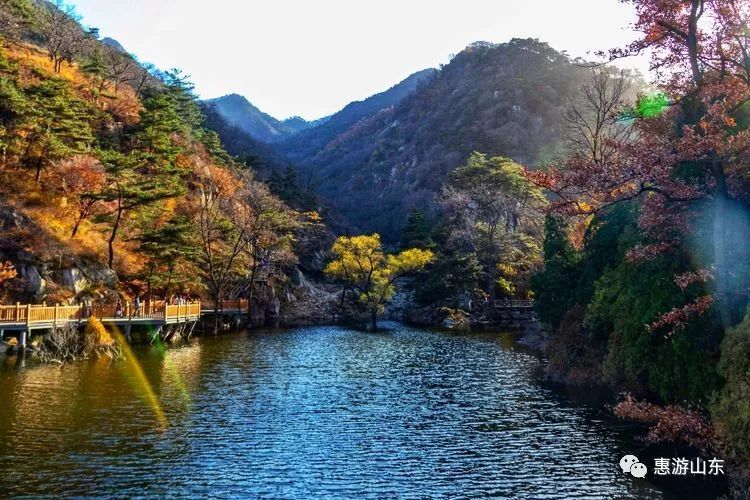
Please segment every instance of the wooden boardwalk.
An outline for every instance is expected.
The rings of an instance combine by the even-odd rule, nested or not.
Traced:
[[[19,344],[25,345],[26,337],[33,331],[84,325],[92,316],[98,319],[106,326],[117,327],[129,334],[133,326],[150,326],[159,330],[170,325],[184,325],[199,321],[203,315],[220,314],[242,314],[248,312],[248,300],[224,300],[217,309],[213,303],[193,301],[182,304],[169,304],[162,301],[145,302],[138,308],[128,301],[119,308],[115,305],[94,305],[90,307],[82,305],[69,306],[63,305],[53,305],[18,304],[7,306],[0,306],[0,335],[6,331],[19,332]]]
[[[495,300],[493,304],[495,309],[530,309],[534,307],[534,300]]]

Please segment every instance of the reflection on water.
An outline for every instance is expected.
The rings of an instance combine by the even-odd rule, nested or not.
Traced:
[[[425,496],[608,497],[634,496],[659,498],[661,494],[646,482],[626,478],[617,468],[623,439],[589,409],[571,404],[535,380],[536,358],[513,347],[504,335],[459,335],[416,330],[393,324],[387,333],[366,334],[332,326],[201,339],[176,349],[140,348],[135,354],[168,424],[162,426],[129,363],[99,360],[62,366],[21,366],[22,361],[7,357],[0,368],[0,483],[3,494],[153,495],[158,494],[293,497]]]

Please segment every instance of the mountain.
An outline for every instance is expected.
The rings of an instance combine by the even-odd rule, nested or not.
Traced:
[[[298,116],[296,116],[289,118],[285,119],[282,123],[292,134],[296,134],[300,132],[309,128],[314,127],[330,119],[327,117],[312,121],[308,121]]]
[[[100,42],[104,45],[112,48],[122,53],[128,53],[125,49],[118,41],[114,39],[109,37],[105,37],[100,40]]]
[[[221,140],[222,145],[228,152],[247,164],[252,166],[262,177],[267,178],[274,171],[283,170],[291,166],[290,162],[281,154],[272,149],[270,145],[255,138],[244,129],[230,122],[220,110],[215,101],[205,101],[200,104],[204,118],[204,126],[216,132]],[[245,102],[244,98],[240,98]]]
[[[372,96],[364,100],[351,103],[334,115],[309,122],[298,116],[281,121],[261,111],[242,96],[233,94],[206,101],[226,122],[248,134],[253,140],[265,143],[277,143],[290,141],[279,149],[292,160],[314,152],[358,121],[368,117],[380,110],[397,104],[416,89],[419,84],[435,74],[435,69],[428,69],[413,74],[386,91]]]
[[[304,119],[297,117],[284,121],[279,120],[261,111],[244,97],[237,94],[232,94],[206,101],[208,105],[213,107],[228,123],[242,130],[258,141],[266,143],[277,142],[305,128],[308,123]]]
[[[410,208],[434,209],[436,198],[448,175],[474,151],[505,156],[528,165],[537,165],[549,158],[563,143],[562,116],[570,101],[590,77],[590,70],[575,64],[564,54],[535,39],[515,39],[503,44],[476,43],[469,46],[438,71],[417,74],[385,93],[348,106],[323,125],[306,130],[274,146],[296,164],[302,175],[316,185],[321,196],[330,203],[333,210],[350,223],[340,231],[379,232],[389,241],[396,241]],[[394,94],[404,98],[390,106],[385,105]]]
[[[216,278],[217,262],[235,261],[237,274],[228,274],[233,284],[242,282],[255,257],[248,252],[225,254],[249,244],[251,231],[256,231],[259,249],[261,225],[250,229],[245,219],[233,228],[234,212],[267,214],[273,225],[263,225],[262,239],[275,247],[263,252],[265,261],[289,262],[298,246],[292,247],[291,233],[296,216],[257,176],[249,173],[220,147],[217,135],[206,129],[190,82],[178,71],[157,72],[139,64],[111,39],[101,40],[80,25],[66,3],[40,2],[0,2],[0,25],[15,26],[13,43],[0,43],[0,144],[3,154],[0,176],[0,300],[6,302],[90,303],[123,301],[138,295],[167,296],[188,291],[216,298],[229,291]],[[275,181],[293,197],[302,198],[305,193],[295,193],[292,174]],[[315,253],[311,242],[297,256]],[[239,230],[245,237],[230,242]]]
[[[428,81],[438,73],[436,69],[425,69],[409,76],[404,80],[385,91],[374,95],[362,101],[356,101],[349,104],[340,111],[329,117],[319,120],[299,133],[288,138],[277,145],[277,149],[284,153],[292,162],[304,161],[306,157],[314,154],[325,147],[328,143],[360,121],[368,118],[380,111],[397,105],[416,90],[422,84]]]

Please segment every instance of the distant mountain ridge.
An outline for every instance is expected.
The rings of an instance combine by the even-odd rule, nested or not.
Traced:
[[[282,121],[275,118],[259,109],[244,97],[238,94],[231,94],[217,98],[208,100],[205,103],[214,108],[227,122],[248,134],[255,140],[266,143],[272,143],[280,141],[313,125],[316,122],[309,122],[299,117],[295,117]]]
[[[327,118],[322,122],[301,131],[297,134],[289,137],[277,145],[277,149],[287,155],[291,161],[296,162],[324,148],[328,143],[360,121],[368,118],[385,109],[398,105],[411,94],[416,91],[419,86],[427,82],[437,74],[437,69],[430,68],[412,74],[387,90],[369,97],[361,101],[356,101],[349,104],[340,111]]]
[[[437,70],[427,69],[413,74],[389,89],[361,101],[352,102],[335,114],[317,120],[309,121],[297,116],[280,120],[260,110],[246,98],[238,94],[232,94],[204,101],[210,106],[229,124],[243,131],[256,141],[270,144],[284,142],[302,134],[297,141],[284,150],[295,151],[299,149],[298,144],[310,144],[305,150],[315,150],[358,121],[368,117],[380,110],[397,104],[416,89],[419,84],[435,74]]]

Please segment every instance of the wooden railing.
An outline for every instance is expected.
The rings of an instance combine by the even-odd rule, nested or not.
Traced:
[[[244,299],[239,300],[222,300],[219,306],[219,311],[235,310],[244,311],[248,310],[248,300]],[[214,303],[210,301],[203,301],[201,305],[203,310],[212,311],[215,309]]]
[[[84,320],[92,316],[105,320],[150,319],[168,321],[185,321],[199,319],[201,312],[201,302],[195,301],[178,305],[170,305],[158,300],[158,302],[146,302],[137,307],[129,302],[119,306],[108,304],[96,304],[89,307],[81,305],[73,306],[55,305],[55,306],[23,304],[18,303],[11,306],[0,306],[0,327],[4,324],[23,324],[30,325],[36,323],[52,324],[54,326],[61,326],[71,322],[76,322]]]
[[[494,308],[500,309],[523,308],[530,308],[534,307],[534,300],[495,300],[493,304]]]

